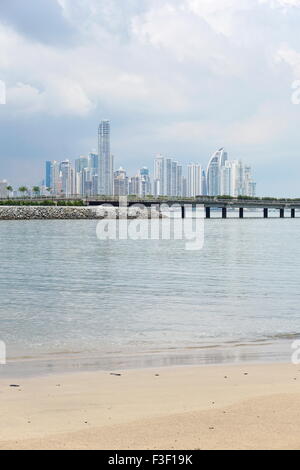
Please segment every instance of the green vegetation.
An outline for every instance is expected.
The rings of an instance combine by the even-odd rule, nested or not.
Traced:
[[[40,187],[38,186],[34,186],[32,189],[33,192],[35,196],[39,196],[40,194]]]
[[[235,199],[231,196],[227,195],[222,195],[224,196],[219,196],[218,199],[230,200]]]
[[[24,195],[26,194],[24,193],[28,193],[28,188],[26,186],[22,186],[20,187],[19,188],[19,192]]]
[[[84,202],[81,200],[66,200],[68,201],[62,200],[61,201],[49,200],[45,199],[41,201],[38,201],[30,199],[25,200],[19,199],[9,199],[1,200],[0,198],[0,206],[76,206],[84,206]]]
[[[84,202],[81,200],[61,200],[57,201],[57,206],[84,206]]]
[[[258,198],[249,196],[241,196],[243,195],[237,197],[239,198],[237,199],[242,200],[255,200]]]

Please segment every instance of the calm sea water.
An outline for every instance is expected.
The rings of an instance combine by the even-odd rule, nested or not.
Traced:
[[[31,363],[33,359],[44,360],[48,367],[55,367],[55,360],[70,367],[102,367],[201,362],[216,362],[225,357],[231,360],[275,357],[281,359],[289,357],[292,339],[300,336],[299,288],[300,274],[300,219],[271,220],[211,220],[205,222],[205,245],[202,251],[186,251],[181,241],[98,241],[95,233],[97,221],[0,221],[1,280],[0,287],[0,339],[6,342],[9,359]]]

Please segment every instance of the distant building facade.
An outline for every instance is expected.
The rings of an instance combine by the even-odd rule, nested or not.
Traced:
[[[113,195],[113,191],[114,167],[114,159],[111,154],[110,145],[110,121],[106,120],[102,120],[100,124],[98,130],[98,151],[99,159],[98,163],[99,167],[98,176],[99,194],[108,195]]]

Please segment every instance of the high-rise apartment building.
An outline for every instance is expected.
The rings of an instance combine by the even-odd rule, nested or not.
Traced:
[[[171,158],[166,158],[165,162],[166,174],[166,178],[165,195],[170,196],[172,195],[172,167],[173,162]]]
[[[161,196],[165,195],[165,159],[162,155],[158,155],[154,160],[154,195],[157,196]]]
[[[198,196],[203,194],[203,186],[202,188],[203,180],[203,173],[202,166],[198,164],[192,164],[188,165],[188,178],[187,189],[188,197],[193,197]]]
[[[74,173],[70,160],[66,160],[60,163],[59,173],[59,176],[61,180],[61,193],[68,197],[74,194]]]
[[[110,121],[106,120],[102,120],[99,126],[98,133],[98,141],[99,169],[98,174],[99,194],[108,195],[113,195],[113,180],[114,174],[113,167],[114,169],[113,159],[110,148]]]
[[[176,170],[176,186],[175,197],[176,195],[178,197],[183,196],[183,168],[181,164],[177,163]]]
[[[253,180],[252,176],[251,167],[249,166],[245,166],[244,171],[244,195],[246,196],[255,197],[256,195],[256,184]]]
[[[255,196],[255,188],[256,186],[252,178],[251,172],[251,168],[248,166],[244,166],[242,160],[226,160],[224,164],[220,169],[220,190],[219,195],[225,195],[233,197],[244,196]]]
[[[141,178],[140,187],[140,195],[143,197],[147,196],[151,194],[151,185],[150,172],[148,168],[146,167],[144,167],[140,169],[140,180]]]
[[[136,175],[136,176],[130,178],[129,181],[129,195],[131,195],[140,196],[141,192],[141,180],[140,175]]]
[[[56,195],[60,195],[62,191],[62,187],[60,175],[60,164],[59,162],[55,160],[51,162],[51,179],[50,184],[51,192]]]
[[[154,171],[153,188],[153,192],[155,196],[170,196],[174,197],[182,195],[182,177],[183,179],[182,170],[182,166],[176,161],[170,158],[165,158],[160,155],[154,159]]]
[[[231,196],[233,195],[235,189],[233,188],[235,187],[234,182],[232,178],[232,162],[228,161],[226,161],[224,166],[222,168],[221,166],[220,175],[220,195],[224,195]]]
[[[129,180],[126,174],[126,171],[121,167],[116,171],[114,173],[114,195],[117,196],[127,196],[129,191]]]

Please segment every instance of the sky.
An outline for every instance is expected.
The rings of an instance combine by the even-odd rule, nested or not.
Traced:
[[[122,166],[134,175],[141,166],[149,166],[152,170],[154,156],[159,153],[171,157],[185,164],[196,162],[206,166],[212,153],[220,147],[225,147],[231,159],[241,159],[252,166],[259,195],[300,197],[300,31],[300,0],[0,0],[0,80],[6,84],[6,104],[0,104],[0,179],[6,179],[15,186],[39,184],[43,178],[45,160],[74,159],[97,148],[97,128],[101,119],[111,119],[111,144],[117,167]]]

